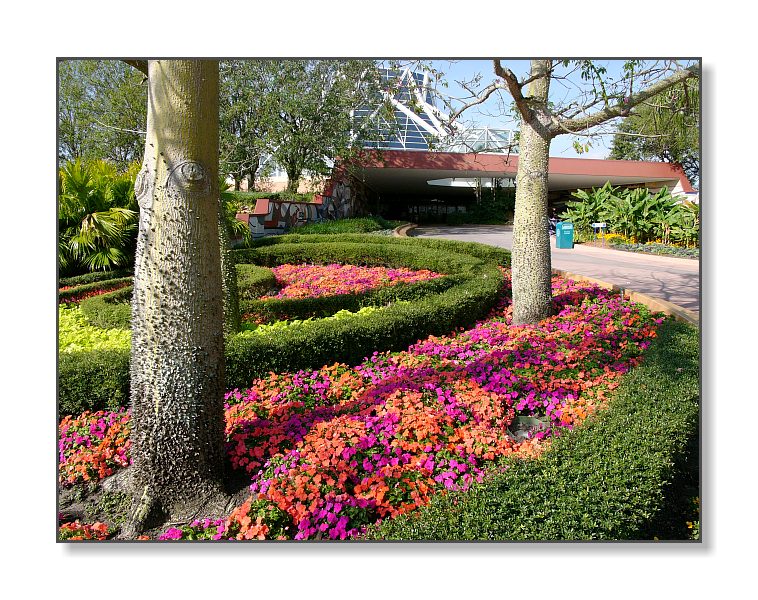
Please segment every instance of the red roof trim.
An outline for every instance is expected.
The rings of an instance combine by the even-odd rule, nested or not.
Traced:
[[[383,150],[381,151],[366,151],[362,156],[361,164],[370,168],[393,168],[492,171],[504,171],[515,175],[518,164],[518,155],[428,152],[419,151]],[[684,192],[694,192],[692,186],[680,166],[668,163],[657,162],[571,158],[550,157],[549,162],[549,173],[554,174],[599,176],[640,177],[662,179],[679,179]]]

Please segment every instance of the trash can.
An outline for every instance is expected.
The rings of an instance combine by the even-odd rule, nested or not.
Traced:
[[[556,226],[556,248],[563,249],[573,249],[574,225],[570,222],[559,222]]]

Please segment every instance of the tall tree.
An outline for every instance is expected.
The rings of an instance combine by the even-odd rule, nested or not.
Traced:
[[[641,104],[636,111],[620,124],[616,135],[614,135],[610,158],[632,160],[651,160],[679,164],[688,178],[694,185],[698,185],[700,168],[699,147],[700,104],[698,80],[688,80]]]
[[[204,60],[154,60],[147,66],[149,95],[145,155],[135,188],[141,209],[135,270],[132,314],[131,389],[133,433],[131,481],[136,497],[123,537],[135,537],[152,513],[181,519],[191,514],[198,508],[216,502],[220,512],[226,499],[222,489],[224,420],[223,415],[224,371],[222,321],[223,317],[219,233],[218,144],[218,62]]]
[[[79,158],[88,159],[106,159],[124,169],[130,162],[141,159],[144,146],[144,131],[147,90],[144,76],[121,61],[113,60],[62,60],[58,62],[59,76],[59,159],[66,160]]]
[[[377,67],[373,61],[351,60],[312,60],[308,61],[273,61],[269,64],[272,80],[274,125],[271,139],[274,159],[288,173],[288,191],[296,192],[301,178],[305,171],[318,175],[328,175],[336,157],[345,158],[357,145],[358,138],[355,134],[353,111],[377,97],[380,79]]]
[[[628,117],[648,100],[689,79],[699,77],[699,64],[682,66],[675,60],[657,61],[651,64],[638,60],[625,61],[619,76],[611,77],[606,68],[590,60],[577,61],[542,59],[530,60],[530,73],[521,80],[497,58],[493,62],[496,79],[491,84],[477,90],[473,98],[450,115],[452,122],[469,108],[482,103],[493,94],[505,89],[512,97],[514,110],[520,119],[519,150],[512,255],[513,283],[513,324],[535,323],[551,314],[551,263],[547,208],[548,204],[547,185],[550,144],[555,137],[566,134],[582,136],[593,135],[601,125]],[[559,77],[564,84],[577,85],[570,79],[578,73],[585,86],[569,103],[555,104],[550,97],[550,82]],[[569,69],[569,73],[557,74],[558,67]]]
[[[254,188],[254,181],[263,157],[272,152],[271,141],[272,122],[275,117],[272,113],[273,95],[276,91],[272,89],[272,62],[259,60],[235,60],[220,62],[220,170],[222,174],[232,177],[235,183],[235,189],[239,190],[241,181],[247,177],[249,191]]]

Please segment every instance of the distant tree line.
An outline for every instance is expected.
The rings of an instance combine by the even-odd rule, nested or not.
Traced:
[[[234,60],[219,62],[219,152],[220,174],[233,180],[237,190],[246,179],[248,190],[254,189],[257,178],[268,175],[275,164],[286,171],[289,180],[288,191],[295,192],[303,175],[328,175],[336,157],[347,158],[374,129],[373,122],[364,120],[359,124],[352,116],[356,109],[381,102],[381,75],[374,61],[360,60]],[[121,60],[62,60],[59,64],[59,120],[58,153],[61,161],[80,159],[104,159],[123,169],[132,162],[141,160],[144,148],[147,107],[146,76]]]

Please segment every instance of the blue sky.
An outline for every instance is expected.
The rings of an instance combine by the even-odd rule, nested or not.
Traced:
[[[447,88],[439,87],[439,91],[463,98],[467,93],[455,81],[469,81],[477,74],[483,75],[479,86],[484,87],[496,78],[491,60],[474,60],[466,59],[456,61],[438,60],[432,61],[433,67],[445,74],[445,80],[449,83]],[[491,127],[518,130],[518,125],[509,114],[503,114],[503,107],[507,107],[511,101],[510,95],[504,91],[495,94],[484,104],[470,108],[466,114],[466,121],[475,121],[480,125],[487,125]],[[589,140],[592,146],[586,153],[578,154],[573,146],[575,139],[582,143],[588,142],[588,138],[562,135],[553,139],[549,155],[559,157],[607,158],[612,141],[612,135],[597,136]],[[558,104],[567,102],[576,98],[579,91],[576,86],[588,88],[576,72],[566,83],[556,80],[551,81],[550,97],[552,101]],[[521,79],[529,73],[529,60],[517,60],[501,59],[502,64],[508,67]],[[617,76],[621,71],[624,60],[601,60],[596,63],[606,67],[610,76]]]

